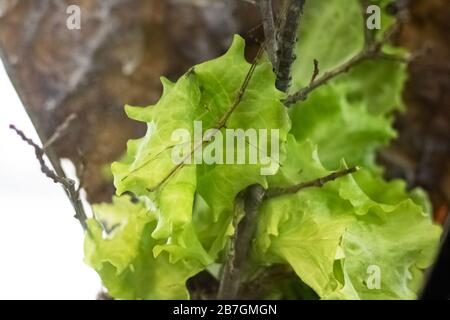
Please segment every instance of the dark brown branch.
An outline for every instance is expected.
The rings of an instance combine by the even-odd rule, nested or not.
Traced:
[[[264,188],[259,185],[252,185],[245,190],[244,209],[245,214],[240,223],[238,223],[239,215],[239,209],[235,210],[234,225],[235,223],[235,232],[231,242],[227,261],[224,267],[217,299],[223,300],[228,299],[238,299],[242,284],[246,281],[246,272],[248,269],[249,256],[251,251],[252,241],[256,230],[259,208],[264,198],[265,192]]]
[[[236,226],[236,221],[239,217],[237,209],[234,216],[235,225],[235,232],[231,242],[228,254],[228,259],[224,267],[218,294],[218,299],[239,299],[242,285],[247,281],[246,274],[252,242],[257,226],[259,208],[265,196],[265,191],[263,187],[259,185],[255,185],[248,187],[245,191],[245,204],[244,209],[245,215],[241,222]],[[290,0],[287,9],[284,22],[281,23],[282,16],[278,21],[283,26],[279,46],[279,53],[276,58],[277,63],[274,66],[277,73],[277,78],[276,85],[279,90],[286,92],[290,84],[291,78],[291,70],[292,64],[295,59],[294,54],[294,49],[299,22],[302,12],[305,0]],[[266,38],[266,46],[270,46],[271,38],[275,33],[269,30],[276,27],[272,26],[265,26]],[[226,113],[223,119],[227,119],[234,110],[237,104]],[[226,120],[220,120],[217,128],[221,128],[226,125]],[[237,97],[239,102],[241,96],[245,90],[241,90]],[[260,7],[262,3],[271,4],[270,1],[259,1]],[[242,87],[245,89],[248,84],[246,79]],[[271,23],[273,23],[273,14],[271,9],[271,16]],[[270,51],[273,47],[267,50],[270,57]],[[262,12],[264,18],[267,13]],[[254,74],[251,69],[249,75]],[[266,32],[270,32],[269,36]]]
[[[39,162],[40,166],[42,172],[55,183],[59,183],[63,186],[66,193],[74,208],[75,212],[75,218],[78,219],[84,229],[86,229],[86,223],[87,217],[85,213],[84,208],[81,201],[79,197],[79,193],[76,188],[73,180],[57,174],[47,166],[44,159],[45,151],[39,146],[31,139],[27,137],[24,133],[13,125],[8,126],[19,135],[23,141],[24,141],[29,145],[34,148],[36,157]]]
[[[290,86],[291,80],[291,73],[292,65],[296,58],[294,52],[298,28],[303,10],[305,0],[288,0],[290,1],[287,7],[286,18],[285,17],[284,25],[281,31],[279,42],[278,68],[276,86],[281,91],[286,92]]]
[[[351,167],[351,168],[339,171],[334,172],[328,175],[323,177],[284,188],[274,188],[267,190],[266,194],[266,198],[271,198],[290,194],[294,194],[304,189],[314,187],[322,187],[327,183],[356,172],[360,169],[357,167]]]
[[[266,46],[266,50],[274,68],[276,71],[278,64],[278,59],[277,54],[278,48],[278,44],[276,40],[276,30],[274,17],[273,13],[272,0],[258,0],[257,3],[259,10],[261,14],[263,27],[265,36]]]

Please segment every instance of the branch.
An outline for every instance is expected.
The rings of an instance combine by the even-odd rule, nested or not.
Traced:
[[[273,13],[272,0],[258,0],[257,3],[261,14],[266,43],[266,50],[268,54],[270,60],[275,70],[277,69],[278,63],[277,50],[278,52],[278,44],[276,40],[276,30],[274,17]]]
[[[289,87],[291,80],[291,71],[293,62],[296,58],[294,54],[294,49],[297,38],[297,33],[301,15],[302,15],[305,0],[290,0],[287,9],[286,17],[279,41],[278,71],[277,76],[276,87],[281,91],[286,92]]]
[[[311,82],[308,86],[301,89],[295,93],[287,97],[284,101],[285,105],[289,106],[299,101],[305,101],[310,92],[321,86],[326,84],[329,81],[339,75],[347,72],[354,66],[358,64],[367,58],[364,52],[360,52],[360,53],[353,57],[342,65],[333,70],[327,72],[321,77]]]
[[[83,187],[84,187],[86,170],[86,160],[82,151],[80,150],[82,149],[77,148],[77,152],[79,157],[79,162],[76,169],[77,173],[79,177],[79,184],[77,189],[76,190],[76,194],[78,198],[80,193],[80,192]]]
[[[75,183],[73,180],[57,174],[47,166],[44,159],[45,151],[29,138],[20,130],[11,124],[9,128],[16,132],[19,137],[29,145],[34,148],[36,157],[39,162],[40,166],[42,172],[55,183],[61,184],[64,188],[68,197],[72,204],[75,211],[75,218],[78,219],[84,229],[86,230],[86,223],[87,217],[85,213],[84,208],[81,201],[79,197],[79,191],[75,187]]]
[[[364,45],[365,49],[369,49],[374,42],[375,38],[375,33],[371,30],[368,29],[366,24],[367,18],[367,8],[368,8],[370,4],[370,0],[360,0],[360,4],[363,22],[362,25],[364,37]]]
[[[252,245],[252,241],[256,230],[258,214],[260,206],[264,198],[265,192],[264,188],[259,185],[254,185],[247,188],[245,192],[244,207],[245,214],[240,223],[238,225],[239,215],[239,210],[235,210],[234,222],[235,226],[235,232],[231,242],[228,259],[225,265],[218,294],[218,299],[222,300],[229,299],[237,299],[241,290],[242,285],[246,280],[245,274],[248,269],[248,265],[249,257]]]
[[[228,254],[228,259],[224,267],[218,294],[218,299],[234,299],[238,298],[241,291],[242,284],[246,282],[246,274],[252,242],[257,226],[259,208],[265,197],[265,191],[263,187],[259,185],[255,185],[248,187],[245,191],[245,203],[244,208],[245,216],[238,225],[239,215],[239,210],[235,210],[234,222],[235,232],[231,242]],[[305,0],[290,0],[287,9],[286,17],[284,22],[279,45],[280,49],[276,51],[275,30],[271,1],[267,0],[260,0],[258,3],[263,16],[264,29],[266,36],[266,41],[267,51],[277,73],[277,78],[276,87],[281,91],[286,92],[289,86],[291,79],[291,70],[292,64],[295,59],[293,52],[300,18],[303,8]],[[224,127],[229,116],[234,110],[237,105],[236,102],[225,115],[216,127],[220,128]],[[239,103],[241,96],[248,84],[246,79],[236,99]],[[251,68],[247,77],[249,81],[253,72]],[[277,55],[272,56],[274,48]],[[281,23],[282,16],[277,22]]]
[[[71,113],[64,121],[61,125],[59,125],[51,136],[45,143],[43,146],[43,150],[48,148],[65,134],[67,130],[70,126],[73,121],[77,119],[77,114],[75,113]]]
[[[327,72],[321,77],[315,80],[306,87],[301,89],[295,93],[289,96],[283,101],[286,106],[290,106],[295,103],[299,101],[304,101],[312,91],[326,84],[331,80],[336,77],[349,71],[354,67],[367,60],[384,60],[402,63],[407,63],[408,60],[400,56],[383,53],[377,44],[370,49],[361,51],[349,60],[340,66],[332,70]]]
[[[369,60],[384,60],[402,63],[408,63],[410,60],[400,56],[384,53],[382,50],[383,45],[389,42],[390,37],[397,31],[400,24],[399,21],[393,25],[390,29],[385,32],[381,40],[375,41],[374,34],[365,28],[365,19],[363,19],[364,29],[364,46],[362,50],[343,64],[325,73],[319,78],[314,80],[307,86],[301,89],[295,93],[289,96],[283,101],[286,106],[290,106],[299,101],[305,101],[310,93],[316,89],[326,84],[331,80],[336,77],[347,72],[364,61]],[[361,4],[365,4],[365,0],[361,0]],[[365,18],[365,15],[365,9],[362,10]]]
[[[266,193],[266,198],[271,198],[290,194],[294,194],[303,189],[314,187],[322,187],[327,183],[356,172],[359,170],[359,167],[351,167],[351,168],[339,171],[334,172],[324,177],[309,181],[297,184],[289,187],[283,188],[275,188],[269,189]]]
[[[65,191],[67,196],[71,202],[75,212],[75,218],[79,220],[83,228],[86,229],[86,224],[85,222],[87,218],[84,209],[83,205],[77,194],[76,190],[74,191],[75,187],[72,180],[66,178],[65,173],[61,165],[59,157],[50,144],[45,149],[44,153],[50,162],[54,170],[53,174],[62,179],[67,179],[67,187],[63,185]],[[23,94],[23,90],[17,90],[18,94],[26,112],[32,123],[39,137],[40,141],[44,142],[48,140],[47,136],[42,127],[36,112],[32,110],[30,102],[27,96]],[[0,45],[0,60],[4,61],[5,68],[15,88],[22,88],[24,87],[17,75],[17,69],[10,63],[6,57],[7,56]],[[25,138],[27,143],[31,142],[23,133],[20,135],[22,139]],[[35,148],[36,155],[38,154],[35,147],[42,149],[33,142],[32,146]],[[17,133],[21,131],[16,128],[12,128]],[[40,164],[41,160],[39,160]]]

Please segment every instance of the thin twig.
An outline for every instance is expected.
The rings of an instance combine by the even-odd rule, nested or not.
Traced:
[[[354,66],[367,59],[366,52],[361,52],[353,57],[345,63],[334,69],[325,73],[324,75],[310,83],[308,86],[301,89],[295,93],[289,96],[284,100],[284,105],[289,106],[299,101],[304,101],[311,92],[317,88],[328,83],[332,79],[339,75],[347,72]]]
[[[246,281],[245,276],[245,272],[247,268],[248,258],[257,224],[257,217],[260,206],[264,198],[265,191],[263,187],[259,185],[254,185],[249,187],[245,190],[244,211],[244,216],[239,224],[240,211],[237,205],[233,219],[234,233],[231,239],[230,247],[228,251],[228,258],[224,268],[217,297],[219,300],[230,299],[238,299],[242,283]],[[220,129],[226,126],[227,120],[240,102],[256,67],[256,64],[265,46],[261,46],[260,50],[241,87],[234,104],[219,122],[217,126]],[[239,202],[240,198],[238,196],[235,201]]]
[[[410,59],[405,59],[404,57],[385,53],[382,50],[383,45],[389,42],[391,37],[398,29],[402,21],[398,20],[390,29],[385,32],[381,40],[375,41],[374,35],[368,31],[364,33],[365,35],[365,42],[362,50],[341,65],[325,73],[320,77],[316,79],[307,86],[301,89],[289,96],[283,101],[286,106],[290,106],[297,102],[306,100],[309,94],[316,89],[326,84],[331,80],[340,75],[348,72],[356,66],[367,60],[384,60],[402,63],[408,63]],[[365,19],[363,19],[364,29],[365,30]],[[363,4],[365,0],[361,0]],[[361,11],[365,14],[365,10]]]
[[[237,299],[241,290],[242,285],[246,280],[246,272],[248,268],[249,257],[252,245],[252,241],[256,230],[259,208],[264,198],[265,192],[264,188],[260,185],[253,185],[245,190],[244,209],[245,214],[240,223],[235,228],[235,232],[230,245],[229,257],[225,265],[218,294],[218,299],[222,300],[227,299]],[[239,218],[239,213],[235,213],[234,219]]]
[[[58,126],[54,132],[47,141],[43,144],[43,149],[46,149],[63,136],[66,132],[72,122],[73,121],[77,118],[77,114],[75,113],[71,113],[64,121],[61,125]]]
[[[253,62],[248,71],[244,80],[235,97],[235,100],[225,113],[220,119],[212,131],[211,137],[215,135],[215,133],[219,131],[225,127],[229,118],[240,104],[245,93],[252,78],[258,62],[262,55],[264,48],[264,43],[259,49],[257,54]],[[195,152],[205,144],[210,141],[209,137],[205,137],[195,145],[189,154],[184,157],[181,162],[172,168],[168,173],[158,184],[153,187],[147,189],[149,192],[153,192],[160,188],[171,177],[182,168],[183,168],[187,160],[190,159]]]
[[[327,183],[356,172],[359,170],[359,167],[352,167],[347,169],[339,171],[334,172],[328,175],[323,177],[284,188],[272,188],[267,190],[266,194],[266,198],[271,198],[290,194],[294,194],[304,189],[314,187],[322,187]]]
[[[77,148],[77,152],[79,157],[79,162],[77,166],[77,173],[79,176],[79,184],[76,190],[76,194],[78,198],[80,193],[80,192],[83,187],[84,187],[86,170],[86,160],[83,153],[80,148]]]
[[[75,218],[78,219],[84,229],[86,229],[86,223],[87,217],[85,213],[84,208],[81,201],[79,197],[79,193],[75,186],[75,182],[71,179],[57,175],[56,173],[47,166],[44,159],[45,151],[39,146],[31,139],[26,136],[23,131],[20,130],[11,124],[9,127],[24,141],[29,145],[34,148],[36,157],[39,162],[40,166],[42,172],[55,183],[61,184],[66,192],[66,193],[74,208],[75,212]]]
[[[0,58],[4,63],[5,68],[15,88],[18,88],[17,92],[20,98],[23,103],[24,108],[34,127],[39,137],[40,141],[45,142],[47,139],[47,135],[37,114],[36,111],[31,108],[31,103],[29,100],[29,96],[24,94],[24,90],[19,90],[25,87],[21,80],[19,79],[18,75],[18,71],[15,65],[9,61],[6,54],[0,45]],[[65,173],[61,166],[59,157],[54,149],[50,147],[45,150],[46,155],[55,171],[60,177],[65,177]]]
[[[364,61],[369,60],[384,60],[402,63],[407,63],[409,60],[402,57],[381,52],[378,44],[367,50],[363,50],[350,59],[346,62],[336,68],[325,73],[322,76],[311,83],[308,86],[301,89],[295,93],[289,96],[283,101],[286,106],[290,106],[295,103],[299,101],[304,101],[312,91],[326,84],[331,80],[340,75],[349,72],[353,68],[358,65]]]
[[[278,63],[277,50],[278,52],[278,44],[276,40],[276,30],[274,17],[272,4],[272,0],[258,0],[257,3],[259,10],[261,14],[263,27],[266,41],[266,49],[269,58],[275,70],[277,69]]]
[[[38,135],[41,142],[48,141],[46,133],[38,116],[35,110],[32,109],[32,104],[27,95],[23,94],[24,90],[18,90],[18,94],[23,104],[24,108],[34,127]],[[71,202],[76,214],[75,217],[79,220],[82,227],[86,230],[86,215],[81,200],[75,197],[74,186],[69,188],[69,191],[63,186],[64,191]],[[17,75],[18,73],[17,68],[6,58],[8,57],[0,45],[0,60],[2,60],[15,88],[24,88],[24,85]],[[64,171],[61,165],[59,156],[52,146],[48,146],[44,152],[56,174],[56,175],[62,179],[67,179]]]

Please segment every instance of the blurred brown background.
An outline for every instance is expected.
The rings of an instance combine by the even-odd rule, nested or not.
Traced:
[[[55,163],[60,158],[69,158],[76,164],[85,163],[84,186],[91,202],[109,201],[113,190],[111,182],[104,176],[102,168],[122,155],[128,139],[142,136],[145,127],[124,117],[123,104],[146,105],[154,103],[161,93],[160,75],[174,80],[194,64],[218,56],[230,45],[232,34],[239,33],[247,39],[250,51],[255,48],[257,39],[261,37],[260,19],[256,7],[248,0],[107,0],[84,0],[72,1],[50,0],[0,0],[0,52],[9,74],[42,140],[47,141],[61,124],[70,116],[74,119],[56,142],[50,147],[50,156]],[[395,15],[400,7],[409,10],[409,19],[395,38],[398,44],[423,53],[409,65],[409,80],[403,94],[408,107],[406,113],[398,116],[396,124],[400,137],[393,145],[379,155],[380,161],[386,165],[388,177],[404,177],[411,186],[421,186],[430,192],[434,204],[436,220],[443,224],[448,212],[450,195],[450,6],[448,0],[399,0],[392,3],[386,10]],[[66,26],[66,8],[74,3],[82,7],[82,30],[68,30]]]

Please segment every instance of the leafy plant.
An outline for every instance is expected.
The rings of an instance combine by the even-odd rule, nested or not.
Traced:
[[[392,111],[401,108],[401,91],[405,76],[404,66],[395,59],[386,59],[390,53],[405,54],[381,42],[382,32],[375,34],[372,43],[363,34],[361,9],[357,0],[337,1],[307,1],[295,51],[299,58],[293,66],[293,86],[288,94],[276,88],[277,77],[269,60],[265,57],[250,65],[244,58],[244,40],[237,35],[226,55],[196,66],[174,83],[162,78],[164,92],[156,105],[143,108],[126,106],[129,118],[148,123],[147,134],[141,139],[130,141],[124,161],[113,163],[112,168],[117,194],[112,203],[94,206],[94,217],[88,220],[85,247],[86,262],[98,272],[110,295],[122,299],[167,299],[190,298],[185,281],[205,270],[223,282],[231,262],[239,257],[240,247],[236,247],[239,227],[247,215],[249,186],[260,185],[265,190],[256,209],[251,246],[245,265],[240,271],[239,282],[259,288],[257,298],[304,298],[316,295],[323,299],[414,299],[422,279],[422,270],[430,265],[440,234],[440,228],[432,224],[427,196],[419,190],[408,192],[404,181],[383,181],[382,170],[375,162],[375,153],[397,135],[392,127]],[[171,157],[174,148],[184,144],[195,147],[195,142],[188,140],[172,141],[171,134],[180,127],[194,133],[193,121],[202,121],[204,129],[223,132],[227,129],[279,129],[280,159],[275,176],[260,175],[261,164],[174,164]],[[380,271],[380,286],[374,289],[367,282],[373,265]],[[261,281],[281,268],[281,281]],[[394,22],[383,16],[384,31]],[[223,155],[233,150],[225,147],[219,153]],[[320,62],[320,71],[315,65],[314,58]],[[374,1],[381,5],[386,1]]]

